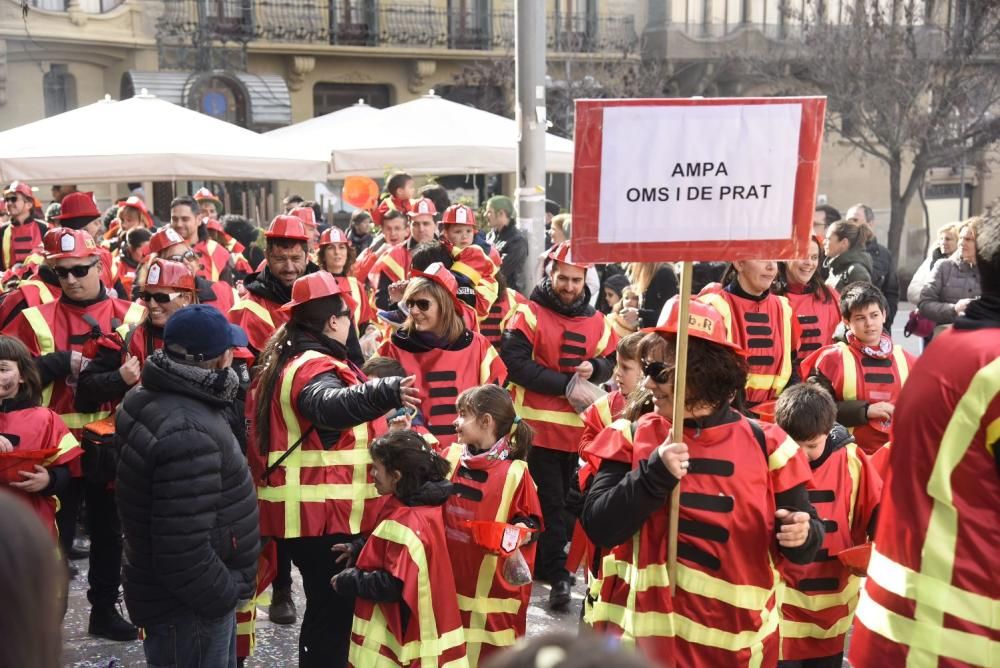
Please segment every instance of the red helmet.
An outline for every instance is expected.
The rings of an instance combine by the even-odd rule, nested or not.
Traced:
[[[288,215],[278,215],[272,221],[265,233],[265,237],[269,239],[276,238],[280,238],[303,241],[309,241],[309,236],[302,220],[296,216]]]
[[[54,217],[55,220],[62,220],[88,217],[96,219],[102,216],[102,212],[98,208],[93,198],[93,192],[74,192],[68,194],[62,199],[60,215]]]
[[[6,197],[13,194],[19,194],[28,200],[34,202],[34,195],[30,185],[21,181],[12,181],[8,187],[4,189],[3,196]]]
[[[142,199],[136,196],[131,196],[119,204],[118,217],[120,217],[121,213],[124,208],[133,208],[139,211],[145,220],[147,227],[152,228],[155,226],[151,215]]]
[[[193,198],[196,202],[209,201],[215,202],[221,204],[220,198],[214,194],[211,190],[206,187],[202,187],[194,194]]]
[[[730,349],[742,356],[748,355],[743,347],[729,340],[727,326],[721,313],[710,305],[696,300],[691,300],[689,305],[688,322],[688,330],[689,336],[693,336]],[[677,333],[680,309],[679,304],[679,298],[675,296],[667,302],[668,314],[664,323],[652,328],[641,329],[642,333]]]
[[[159,253],[172,246],[186,243],[184,239],[171,227],[164,227],[153,234],[150,240],[148,248],[148,253]]]
[[[352,243],[343,230],[335,226],[331,226],[325,230],[320,236],[318,246],[321,248],[328,246],[335,243],[345,244],[349,246],[353,245]]]
[[[295,281],[292,287],[292,299],[280,307],[280,311],[290,311],[300,305],[310,301],[335,295],[339,295],[345,302],[348,308],[353,312],[356,306],[350,295],[350,287],[345,279],[340,279],[325,271],[317,271],[301,277]]]
[[[461,316],[465,307],[464,304],[457,295],[458,289],[458,283],[453,273],[440,262],[435,262],[430,265],[423,271],[413,270],[412,277],[423,277],[443,287],[449,295],[456,309],[457,313]]]
[[[221,233],[226,234],[223,226],[219,220],[212,218],[206,218],[203,222],[207,229]]]
[[[571,245],[569,241],[565,241],[550,249],[546,255],[547,265],[549,261],[556,261],[583,269],[588,269],[591,265],[588,263],[574,262],[572,258]]]
[[[189,291],[196,291],[195,277],[185,264],[158,258],[149,264],[142,288],[165,288]]]
[[[430,199],[425,197],[413,201],[411,208],[406,214],[411,218],[423,215],[435,216],[437,212],[434,202]]]
[[[99,250],[92,236],[87,231],[60,227],[48,230],[43,239],[43,244],[46,260],[51,261],[67,258],[82,258],[99,255]]]
[[[317,227],[317,222],[315,216],[315,211],[310,207],[296,207],[289,211],[287,215],[293,216],[298,218],[306,225],[312,227]]]
[[[476,227],[476,219],[474,211],[469,207],[461,204],[457,204],[448,207],[443,214],[442,224],[468,225],[468,226]]]

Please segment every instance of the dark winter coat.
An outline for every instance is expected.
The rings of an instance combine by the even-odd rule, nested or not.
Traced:
[[[491,231],[487,237],[488,243],[492,244],[500,255],[502,260],[500,270],[506,280],[508,287],[518,292],[524,293],[526,286],[525,262],[529,253],[528,240],[517,227],[513,220],[500,231]]]
[[[260,542],[256,496],[247,465],[224,413],[240,387],[237,375],[232,369],[210,370],[180,364],[167,357],[163,351],[156,351],[143,366],[141,384],[127,394],[115,419],[121,452],[115,492],[124,533],[123,576],[125,599],[132,621],[141,626],[163,623],[193,615],[209,620],[233,614],[238,601],[248,599],[254,591]]]
[[[898,308],[900,294],[898,277],[894,262],[889,249],[872,239],[866,246],[865,250],[871,258],[872,266],[872,283],[881,290],[886,298],[889,310],[886,320],[887,328],[891,326]]]
[[[872,259],[863,248],[857,247],[848,250],[834,258],[828,258],[825,263],[829,270],[829,274],[826,284],[841,293],[848,284],[861,281],[873,283],[873,274]]]

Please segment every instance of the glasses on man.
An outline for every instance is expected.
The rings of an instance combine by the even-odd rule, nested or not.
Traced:
[[[673,372],[674,366],[661,362],[652,362],[642,361],[642,370],[644,375],[650,378],[655,382],[659,384],[665,384],[669,382],[671,373]]]
[[[99,263],[97,262],[85,265],[78,265],[70,267],[53,267],[53,269],[59,279],[66,279],[71,275],[76,278],[81,279],[88,275],[91,269]]]
[[[160,293],[140,292],[138,296],[140,300],[147,302],[154,301],[159,304],[163,305],[168,303],[180,296],[181,292]]]
[[[12,197],[5,197],[4,200],[7,203],[16,203],[18,200],[16,196]]]
[[[164,259],[176,262],[188,262],[197,260],[197,256],[194,252],[189,250],[182,254],[170,256]]]
[[[405,302],[405,304],[408,310],[412,310],[415,308],[423,312],[429,311],[431,304],[430,300],[425,298],[418,299],[410,299]]]

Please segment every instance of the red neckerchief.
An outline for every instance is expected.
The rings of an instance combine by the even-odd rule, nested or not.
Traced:
[[[502,461],[508,459],[510,455],[510,442],[506,436],[499,439],[489,450],[476,453],[470,453],[467,445],[461,457],[463,463],[470,459],[479,457],[483,457],[488,460],[497,460]]]
[[[877,359],[887,359],[892,355],[893,345],[891,338],[888,334],[882,332],[877,349],[867,346],[860,341],[852,332],[848,331],[846,335],[848,344],[862,354],[869,357]]]

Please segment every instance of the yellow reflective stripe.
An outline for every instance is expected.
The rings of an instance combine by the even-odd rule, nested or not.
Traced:
[[[349,518],[349,529],[352,534],[360,534],[365,505],[365,500],[372,497],[367,494],[378,494],[373,483],[368,483],[368,469],[372,462],[369,450],[369,437],[368,424],[364,423],[353,427],[354,442],[353,450],[365,456],[367,460],[354,462],[352,476],[352,487],[355,495]],[[366,490],[365,498],[359,498],[358,492],[361,488]]]
[[[248,298],[246,298],[234,305],[231,311],[243,310],[247,310],[255,315],[269,326],[274,328],[274,323],[268,310],[262,305]]]
[[[487,621],[487,615],[491,612],[515,614],[519,611],[521,602],[518,598],[489,598],[498,567],[498,556],[493,554],[486,554],[479,568],[474,598],[459,596],[459,608],[471,613],[466,635],[467,653],[470,664],[477,666],[482,642],[488,642],[492,645],[498,643],[474,639],[484,633]],[[516,460],[510,464],[494,520],[498,522],[507,522],[510,517],[510,508],[513,497],[522,481],[527,468],[526,461]],[[502,644],[507,645],[514,643],[514,631],[510,629],[510,641]]]
[[[629,443],[633,443],[632,424],[629,420],[622,418],[612,422],[610,426],[623,435]]]
[[[1000,417],[988,425],[986,429],[986,448],[991,457],[994,453],[994,446],[1000,439]]]
[[[808,594],[786,585],[783,591],[783,598],[782,603],[814,612],[822,611],[832,607],[850,604],[853,600],[855,603],[860,591],[861,578],[851,575],[842,591],[822,594]]]
[[[545,422],[574,427],[582,427],[583,423],[579,415],[574,412],[567,412],[539,409],[532,408],[522,405],[517,412],[523,419]]]
[[[473,283],[473,284],[478,286],[482,280],[481,274],[469,265],[463,262],[454,262],[450,269],[452,272],[460,274],[470,279]]]
[[[918,601],[932,601],[935,606],[951,615],[980,626],[994,630],[1000,630],[1000,600],[965,590],[911,569],[895,562],[880,553],[876,545],[873,549],[867,572],[872,581],[881,588],[900,597]],[[924,551],[924,560],[928,559],[928,550]]]
[[[371,622],[354,617],[352,633],[365,638],[364,644],[359,644],[352,639],[349,653],[350,665],[379,668],[397,668],[402,664],[406,664],[421,658],[421,665],[437,667],[439,654],[464,644],[465,638],[463,629],[459,627],[442,635],[439,639],[432,641],[415,640],[400,646],[397,639],[388,631],[383,616],[379,612],[377,625],[375,615]],[[456,668],[467,668],[469,664],[466,656],[444,665]],[[380,654],[378,649],[382,646],[387,647],[398,658],[398,662]],[[432,654],[420,653],[422,646],[433,646],[434,650]]]
[[[923,547],[920,572],[931,580],[946,583],[952,582],[958,527],[958,512],[954,503],[952,484],[953,473],[962,461],[975,439],[987,408],[1000,393],[1000,357],[977,372],[972,379],[968,389],[956,406],[944,434],[927,486],[927,493],[933,502]],[[942,630],[944,614],[964,616],[941,599],[919,592],[915,592],[914,620],[919,623],[931,625]],[[907,661],[908,668],[937,662],[936,652],[910,651]],[[994,629],[1000,628],[1000,618],[995,608],[990,618],[970,620],[979,623],[990,621]],[[1000,653],[994,653],[994,658],[1000,658]]]
[[[749,373],[747,377],[747,382],[745,387],[749,389],[764,390],[769,390],[774,389],[779,378],[780,377],[770,374],[763,374]]]
[[[37,307],[29,307],[22,312],[35,334],[41,356],[55,352],[55,347],[54,338],[49,325]]]
[[[825,628],[814,623],[791,621],[783,618],[780,623],[780,634],[782,638],[798,638],[831,639],[847,633],[855,619],[853,613],[858,601],[855,599],[848,604],[848,612],[831,627]]]
[[[206,255],[209,260],[211,281],[215,282],[219,280],[219,270],[215,263],[214,253],[219,244],[210,238],[206,244]]]
[[[526,323],[533,333],[537,328],[537,316],[528,304],[519,304],[517,307],[517,312],[522,313]]]
[[[41,303],[44,304],[52,302],[55,298],[51,291],[50,287],[42,281],[36,280],[26,280],[19,283],[19,287],[29,286],[33,286],[38,290]]]
[[[602,425],[607,426],[611,424],[614,420],[611,410],[609,399],[611,395],[605,395],[594,403],[595,408]]]
[[[386,253],[381,259],[384,266],[392,272],[398,280],[402,280],[406,278],[406,273],[404,269],[390,254]]]
[[[732,313],[730,305],[723,296],[717,293],[710,293],[697,298],[700,302],[706,303],[715,308],[722,315],[726,329],[727,336],[727,340],[732,343],[736,342],[732,321]]]
[[[104,419],[111,415],[111,411],[101,411],[92,413],[69,413],[60,415],[63,421],[69,429],[81,429],[90,423]]]
[[[284,538],[300,537],[301,533],[301,506],[302,494],[300,472],[302,448],[300,447],[287,457],[283,465],[286,481],[280,490],[284,502],[285,520]],[[286,451],[303,436],[301,430],[291,394],[295,375],[299,368],[307,362],[322,357],[322,354],[316,351],[307,351],[291,362],[285,369],[280,386],[279,397],[282,416],[286,429]],[[258,494],[259,498],[266,498]]]
[[[936,666],[938,661],[926,662],[929,657],[945,657],[976,666],[996,666],[1000,660],[1000,643],[985,636],[947,628],[939,623],[930,623],[908,618],[884,607],[866,594],[862,595],[856,610],[856,617],[865,627],[888,639],[908,647],[907,666]]]
[[[126,313],[123,319],[123,324],[137,325],[141,323],[145,320],[147,313],[145,307],[137,303],[132,303]]]
[[[789,437],[787,437],[778,448],[768,456],[768,465],[769,471],[774,471],[783,467],[798,453],[800,449],[798,444]]]
[[[371,457],[367,450],[352,449],[350,450],[311,450],[302,452],[299,462],[300,468],[322,467],[340,465],[354,465],[361,464],[366,466],[372,463]],[[284,455],[284,451],[269,451],[268,456],[268,466],[272,465]]]
[[[781,369],[774,388],[777,393],[780,393],[788,383],[792,374],[792,320],[794,316],[789,300],[783,296],[778,296],[782,318],[783,345],[782,348],[782,362]]]
[[[482,361],[480,365],[479,374],[479,380],[480,384],[486,384],[489,382],[492,375],[492,364],[499,356],[497,352],[492,345],[488,345]]]
[[[855,359],[847,343],[839,342],[837,346],[842,358],[843,376],[842,401],[852,401],[857,400],[858,396],[857,379],[857,372]]]
[[[895,360],[899,379],[900,387],[906,382],[909,373],[909,369],[904,350],[900,345],[893,345],[893,356]]]
[[[763,610],[775,591],[773,585],[770,589],[749,585],[737,585],[682,564],[677,563],[677,587],[688,593],[718,600],[735,607],[750,610]],[[612,553],[605,557],[602,567],[604,574],[612,574],[629,583],[630,591],[643,592],[651,588],[669,586],[667,564],[652,564],[643,568],[635,568],[630,563],[615,559]]]
[[[613,331],[609,322],[607,319],[602,319],[603,329],[601,337],[598,342],[597,346],[594,353],[595,357],[600,356],[608,345]]]
[[[485,643],[493,646],[504,647],[513,645],[516,641],[516,636],[513,628],[494,631],[487,631],[483,629],[466,629],[465,634],[467,645],[467,658],[469,665],[477,665],[480,645]],[[475,650],[475,659],[471,656]]]
[[[79,446],[79,442],[73,434],[67,432],[60,440],[57,446],[57,452],[46,459],[45,464],[46,466],[50,465],[60,457],[75,448]]]
[[[851,490],[850,503],[848,510],[848,521],[849,529],[853,531],[854,521],[854,514],[861,483],[862,463],[858,450],[857,444],[852,442],[846,445],[848,470],[852,486]]]
[[[13,264],[12,251],[12,222],[4,226],[2,244],[3,260],[5,269],[11,269]]]

